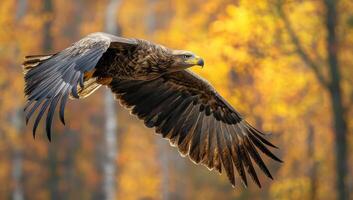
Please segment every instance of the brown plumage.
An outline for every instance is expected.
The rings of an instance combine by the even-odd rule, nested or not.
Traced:
[[[189,51],[174,50],[142,40],[121,38],[104,33],[94,33],[75,43],[70,47],[60,52],[50,55],[28,56],[24,62],[25,82],[25,93],[28,100],[25,109],[27,122],[36,110],[39,110],[33,126],[33,136],[43,115],[47,109],[46,126],[47,137],[51,141],[51,126],[55,109],[59,103],[59,114],[61,121],[65,124],[64,117],[65,105],[69,96],[73,98],[83,98],[88,96],[102,85],[110,87],[118,100],[149,127],[155,127],[156,132],[169,140],[171,145],[178,147],[179,151],[183,156],[188,155],[196,164],[201,163],[210,169],[215,169],[220,172],[225,171],[232,185],[235,185],[235,171],[237,171],[243,183],[247,186],[246,170],[257,185],[261,186],[251,160],[253,160],[268,177],[273,178],[259,154],[258,150],[275,160],[281,162],[267,147],[276,147],[265,139],[265,135],[246,122],[235,109],[224,100],[207,81],[186,69],[195,65],[203,65],[203,60]]]

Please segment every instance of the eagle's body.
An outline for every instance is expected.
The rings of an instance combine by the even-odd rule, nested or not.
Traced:
[[[51,125],[56,107],[58,107],[60,119],[64,123],[64,112],[66,103],[69,96],[76,99],[87,97],[102,85],[108,86],[116,96],[123,106],[130,108],[132,113],[142,120],[147,127],[155,127],[156,132],[169,140],[172,146],[176,146],[182,155],[187,155],[196,163],[201,163],[211,169],[221,172],[223,168],[234,187],[236,169],[243,183],[247,185],[245,170],[260,187],[260,184],[251,160],[255,162],[268,177],[273,178],[257,151],[259,150],[276,161],[280,161],[267,147],[276,147],[266,140],[263,133],[259,131],[246,122],[235,109],[222,98],[208,82],[186,69],[196,65],[204,66],[204,62],[201,58],[188,51],[174,50],[143,40],[122,38],[104,33],[94,33],[82,39],[66,49],[56,54],[26,57],[24,64],[25,80],[25,93],[28,99],[25,109],[27,123],[36,110],[40,110],[34,122],[33,131],[34,136],[36,129],[43,115],[47,110],[46,125],[46,130],[49,141],[51,137]]]
[[[118,78],[122,79],[139,80],[149,80],[157,77],[167,72],[168,67],[172,64],[172,59],[170,55],[171,50],[159,45],[157,45],[145,40],[135,39],[137,46],[132,46],[128,48],[122,48],[108,49],[106,53],[102,57],[98,63],[96,67],[96,71],[95,75],[100,76],[104,76]]]

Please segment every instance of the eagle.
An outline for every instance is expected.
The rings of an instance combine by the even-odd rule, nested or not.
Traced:
[[[265,134],[252,126],[205,80],[188,69],[193,66],[204,66],[204,60],[190,51],[174,50],[165,47],[145,40],[125,38],[99,32],[90,34],[63,50],[54,54],[26,56],[23,65],[25,84],[25,95],[27,99],[25,109],[26,125],[34,112],[36,115],[33,126],[33,137],[35,137],[36,129],[44,114],[47,113],[45,127],[48,139],[51,140],[51,127],[55,111],[57,107],[61,122],[65,125],[64,113],[66,104],[68,99],[78,99],[87,97],[103,85],[109,87],[123,106],[130,109],[131,113],[141,119],[148,128],[155,128],[156,133],[169,140],[171,145],[177,147],[182,156],[188,156],[194,163],[204,165],[210,170],[216,169],[220,174],[224,170],[231,184],[235,188],[235,170],[246,188],[248,184],[246,174],[251,177],[256,184],[261,187],[253,162],[261,169],[266,176],[273,178],[260,155],[259,151],[275,161],[283,162],[271,152],[269,148],[278,148],[267,140]]]

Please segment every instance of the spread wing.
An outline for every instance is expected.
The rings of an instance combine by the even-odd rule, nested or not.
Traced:
[[[87,36],[61,52],[52,55],[36,56],[28,56],[23,64],[24,65],[25,79],[25,93],[27,97],[27,103],[25,107],[26,115],[26,121],[28,121],[35,111],[39,109],[39,113],[35,120],[33,128],[33,136],[44,113],[48,110],[46,121],[46,130],[49,141],[50,139],[51,126],[54,112],[57,105],[60,101],[60,119],[64,124],[64,113],[65,105],[69,96],[72,96],[78,99],[77,89],[78,83],[83,89],[84,76],[86,72],[89,72],[94,69],[99,60],[108,48],[122,48],[137,44],[135,40],[118,37],[104,33],[95,33]]]
[[[233,186],[235,185],[234,171],[236,170],[245,186],[247,186],[246,170],[259,187],[261,186],[251,160],[252,159],[268,177],[273,178],[257,151],[259,150],[274,160],[281,162],[266,146],[276,147],[266,140],[263,133],[259,131],[243,120],[239,113],[218,94],[211,85],[196,75],[189,71],[181,71],[165,75],[154,80],[148,81],[113,80],[110,85],[112,90],[123,105],[132,109],[132,113],[142,119],[147,127],[155,127],[157,133],[168,139],[173,146],[177,146],[182,155],[188,155],[196,164],[201,163],[211,169],[215,169],[221,173],[223,168]]]

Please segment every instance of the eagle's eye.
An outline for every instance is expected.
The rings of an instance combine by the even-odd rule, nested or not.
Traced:
[[[188,59],[192,57],[193,56],[189,54],[185,54],[181,56],[185,59]]]

